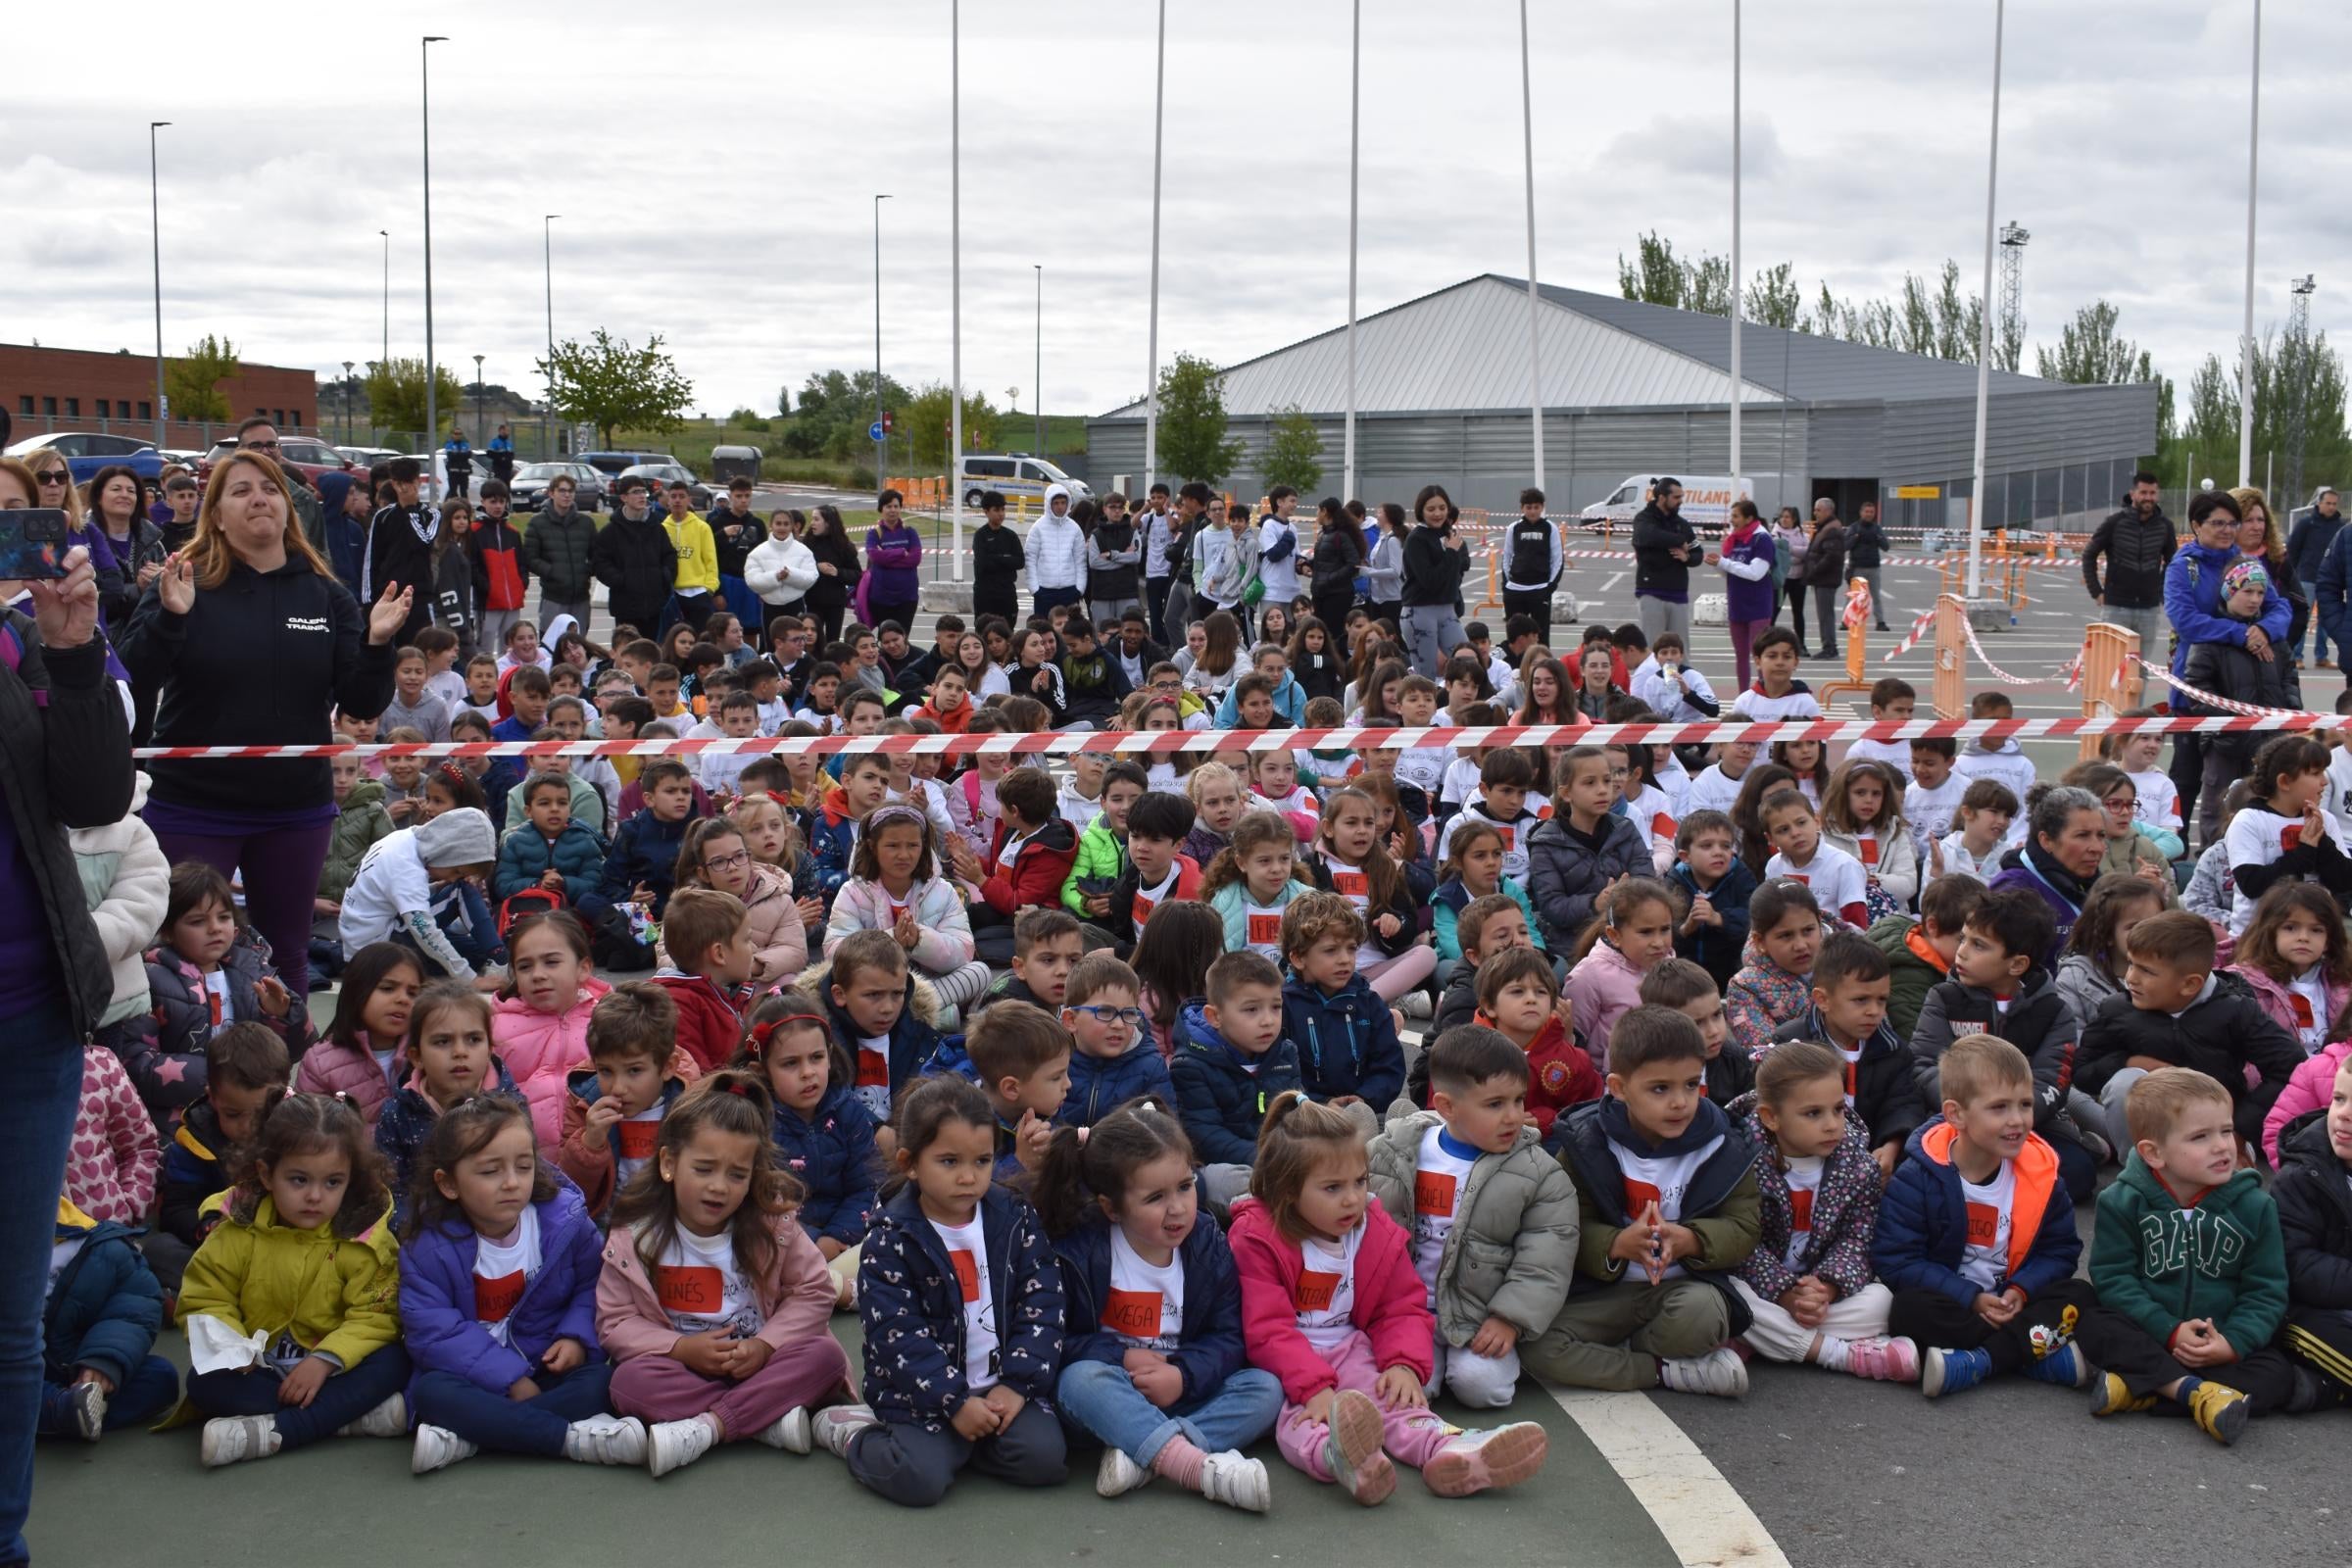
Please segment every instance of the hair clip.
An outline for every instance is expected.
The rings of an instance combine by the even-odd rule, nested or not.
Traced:
[[[745,1099],[754,1099],[755,1092],[749,1079],[731,1079],[719,1086],[723,1093]]]

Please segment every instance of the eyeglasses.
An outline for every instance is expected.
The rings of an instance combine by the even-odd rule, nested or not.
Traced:
[[[1087,1014],[1099,1023],[1122,1022],[1133,1028],[1140,1028],[1145,1020],[1145,1013],[1138,1007],[1113,1007],[1105,1005],[1087,1004],[1073,1007],[1071,1010]]]
[[[709,858],[704,862],[708,869],[732,870],[748,866],[750,859],[749,851],[738,851],[731,855]]]
[[[279,451],[280,443],[274,440],[270,441],[249,441],[241,443],[242,450],[269,452]]]
[[[44,486],[64,486],[70,482],[70,472],[63,470],[46,470],[35,473],[35,477],[38,483]]]

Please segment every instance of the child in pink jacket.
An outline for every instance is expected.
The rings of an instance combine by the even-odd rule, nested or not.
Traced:
[[[1548,1438],[1536,1422],[1456,1433],[1428,1408],[1426,1386],[1432,1380],[1434,1320],[1406,1233],[1380,1204],[1368,1201],[1368,1161],[1360,1130],[1345,1113],[1291,1091],[1277,1097],[1261,1135],[1249,1197],[1235,1204],[1229,1237],[1241,1284],[1244,1337],[1250,1361],[1281,1380],[1286,1402],[1275,1435],[1286,1461],[1316,1480],[1337,1484],[1367,1507],[1384,1500],[1395,1488],[1394,1458],[1420,1469],[1432,1493],[1452,1497],[1514,1484],[1537,1473],[1545,1457]],[[1451,1194],[1462,1196],[1474,1151]]]
[[[1675,934],[1681,916],[1666,884],[1643,878],[1628,878],[1600,897],[1592,922],[1584,933],[1562,995],[1571,1003],[1575,1031],[1596,1066],[1605,1074],[1610,1034],[1618,1017],[1641,1004],[1640,987],[1643,976],[1665,958],[1675,956]]]
[[[65,1197],[92,1219],[144,1227],[155,1196],[162,1155],[161,1142],[155,1122],[136,1093],[119,1058],[106,1047],[94,1044],[85,1047],[80,1099],[65,1178]]]
[[[2327,1046],[2296,1068],[2265,1117],[2262,1135],[2262,1152],[2274,1169],[2279,1167],[2279,1139],[2289,1123],[2314,1110],[2326,1110],[2331,1102],[2333,1078],[2348,1055],[2352,1055],[2352,1041],[2339,1041]]]
[[[589,973],[589,937],[576,916],[563,909],[523,917],[509,931],[510,979],[493,1004],[493,1039],[500,1056],[529,1102],[537,1147],[552,1161],[561,1148],[567,1075],[588,1063],[587,1033],[590,1014],[612,986]]]
[[[371,1131],[396,1083],[405,1085],[411,1069],[401,1050],[415,1002],[424,980],[417,955],[388,942],[369,943],[348,957],[340,982],[335,1011],[323,1039],[303,1054],[297,1067],[294,1088],[304,1094],[346,1094]]]

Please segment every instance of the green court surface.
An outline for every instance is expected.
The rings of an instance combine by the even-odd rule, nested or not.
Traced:
[[[1512,1492],[1448,1501],[1433,1497],[1408,1469],[1386,1504],[1366,1510],[1288,1467],[1269,1439],[1254,1449],[1272,1475],[1273,1508],[1263,1517],[1239,1513],[1157,1483],[1108,1502],[1093,1494],[1096,1449],[1074,1452],[1069,1481],[1042,1494],[968,1474],[935,1510],[904,1510],[865,1492],[823,1449],[804,1458],[754,1444],[731,1445],[658,1482],[643,1472],[484,1454],[423,1478],[410,1475],[407,1441],[339,1439],[282,1457],[210,1472],[199,1466],[197,1429],[114,1432],[96,1446],[50,1440],[39,1445],[28,1544],[44,1568],[169,1561],[176,1568],[247,1568],[259,1553],[289,1564],[368,1561],[530,1568],[645,1558],[692,1562],[761,1562],[802,1552],[945,1565],[1077,1561],[1111,1565],[1426,1562],[1473,1553],[1484,1568],[1569,1564],[1643,1568],[1679,1560],[1641,1503],[1563,1409],[1529,1380],[1513,1407],[1486,1420],[1542,1420],[1552,1439],[1545,1472]],[[158,1350],[184,1361],[184,1340],[170,1329]],[[856,1353],[856,1319],[843,1314],[835,1329]],[[1467,1424],[1468,1412],[1441,1403],[1448,1419]]]

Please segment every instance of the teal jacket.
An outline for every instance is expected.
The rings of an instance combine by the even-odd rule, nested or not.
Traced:
[[[1251,945],[1249,907],[1250,898],[1246,882],[1238,880],[1218,889],[1207,901],[1224,922],[1226,952],[1242,952]],[[1286,911],[1291,902],[1316,890],[1310,885],[1295,876],[1279,893],[1272,907]],[[1279,939],[1260,932],[1260,940],[1272,940],[1279,948]],[[1279,966],[1283,960],[1279,956],[1275,960]]]
[[[1458,931],[1458,916],[1472,900],[1457,877],[1449,879],[1435,892],[1432,903],[1434,913],[1433,940],[1440,960],[1459,960],[1463,957]],[[1532,945],[1539,951],[1545,951],[1544,939],[1528,896],[1520,882],[1506,875],[1498,879],[1498,891],[1511,897],[1522,908]]]
[[[2278,1209],[2254,1171],[2242,1168],[2191,1207],[2184,1207],[2134,1151],[2127,1159],[2121,1177],[2099,1195],[2089,1277],[2103,1304],[2129,1315],[2160,1343],[2169,1344],[2179,1324],[2209,1317],[2242,1358],[2268,1346],[2280,1328],[2288,1301],[2286,1266]]]

